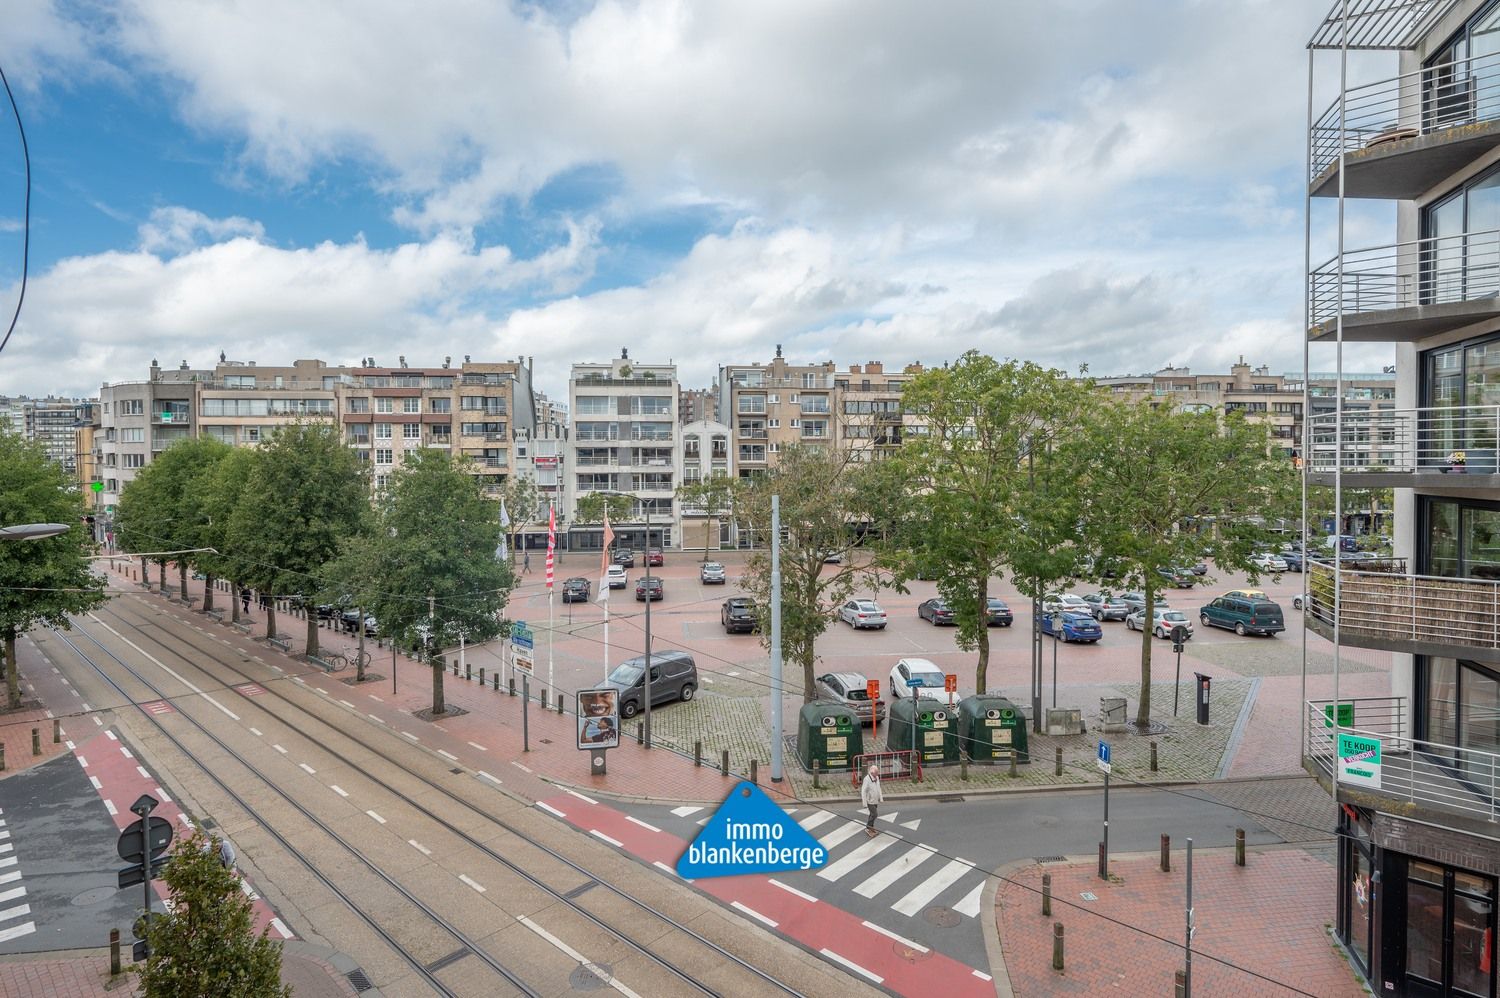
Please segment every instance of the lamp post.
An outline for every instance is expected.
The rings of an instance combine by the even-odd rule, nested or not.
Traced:
[[[651,507],[647,501],[632,493],[616,490],[597,490],[598,494],[618,496],[640,502],[644,515],[646,534],[646,550],[643,554],[645,571],[644,583],[645,589],[644,643],[645,661],[643,680],[643,743],[645,748],[650,749],[652,745],[651,728],[651,713],[652,699],[651,692],[652,650],[651,609],[652,602],[650,561]]]
[[[22,541],[43,539],[61,535],[71,529],[70,525],[54,523],[31,523],[11,526],[0,527],[0,541]]]

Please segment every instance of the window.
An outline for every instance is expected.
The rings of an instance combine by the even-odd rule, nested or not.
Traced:
[[[630,400],[630,411],[632,415],[669,415],[672,411],[672,398],[662,396],[633,396]]]
[[[376,406],[376,411],[380,413],[389,413],[393,412],[394,405],[392,399],[388,397],[375,398]]]
[[[828,421],[824,419],[816,419],[812,420],[804,419],[802,423],[802,438],[827,438],[828,434]]]
[[[143,467],[145,463],[145,454],[138,454],[127,453],[121,455],[121,467],[128,469],[138,469]]]
[[[378,489],[383,489],[387,487],[389,480],[389,474],[377,474],[375,477],[375,487]]]
[[[503,398],[484,396],[461,396],[461,407],[462,411],[479,412],[490,414],[505,414],[506,410],[505,400]]]
[[[421,412],[421,401],[420,397],[404,397],[402,400],[402,413],[415,414]]]
[[[430,404],[430,412],[435,413],[451,413],[452,409],[451,404],[451,398],[442,398],[434,397],[429,400]]]
[[[143,400],[136,399],[120,400],[119,407],[119,415],[144,415],[144,404]]]
[[[744,414],[763,414],[766,410],[766,395],[741,395],[738,401],[738,412]]]
[[[417,423],[402,423],[403,434],[402,432],[403,439],[408,441],[419,440],[421,436],[421,424]]]
[[[799,428],[800,424],[800,419],[794,418],[789,421],[789,426],[794,429]]]
[[[576,396],[574,412],[578,415],[608,415],[616,413],[612,398],[607,396]]]
[[[361,396],[354,396],[347,399],[347,411],[351,413],[367,413],[370,411],[369,398]]]
[[[391,465],[393,462],[393,450],[386,448],[378,448],[374,450],[375,458],[376,465]]]
[[[119,438],[120,442],[129,443],[139,443],[144,442],[144,427],[122,427],[119,432]]]
[[[767,428],[780,428],[780,422],[779,418],[769,418],[767,421]]]
[[[375,439],[387,440],[392,439],[393,431],[393,424],[389,423],[374,423],[375,433]]]
[[[439,424],[430,424],[429,431],[434,443],[448,443],[451,439],[452,423],[441,423]]]

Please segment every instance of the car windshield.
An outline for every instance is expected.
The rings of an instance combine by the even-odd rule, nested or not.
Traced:
[[[853,701],[864,701],[869,699],[867,689],[863,687],[853,686],[848,688],[845,694],[846,699]]]
[[[1172,622],[1184,622],[1188,619],[1181,611],[1170,611],[1163,614],[1163,619]]]
[[[703,571],[723,571],[723,566],[718,563],[708,563],[703,566]]]
[[[870,601],[860,601],[855,604],[857,609],[864,612],[875,612],[879,610],[878,605]]]
[[[1001,600],[992,598],[987,600],[987,607],[991,610],[999,610],[1008,609],[1007,605]]]
[[[617,667],[609,675],[609,681],[623,687],[630,687],[640,680],[643,674],[643,666],[639,664],[626,663]]]

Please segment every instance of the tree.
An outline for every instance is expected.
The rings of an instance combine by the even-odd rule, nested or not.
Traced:
[[[1268,427],[1236,413],[1189,412],[1145,398],[1139,402],[1097,405],[1077,431],[1058,441],[1063,467],[1073,468],[1079,479],[1079,524],[1085,546],[1095,557],[1096,569],[1106,563],[1122,573],[1122,581],[1144,592],[1146,627],[1142,629],[1141,686],[1136,725],[1150,725],[1152,636],[1149,623],[1165,578],[1161,573],[1211,555],[1219,568],[1245,570],[1254,582],[1258,576],[1250,557],[1274,541],[1269,522],[1296,514],[1296,475],[1289,461],[1269,454]],[[1184,528],[1189,522],[1213,525],[1208,533]]]
[[[230,597],[232,621],[239,622],[241,610],[240,594],[243,581],[250,569],[244,559],[236,557],[231,546],[229,530],[234,511],[244,494],[255,465],[261,459],[261,451],[251,448],[237,448],[232,450],[198,480],[195,486],[201,497],[201,510],[204,515],[198,545],[216,551],[199,555],[199,563],[208,577],[207,588],[211,593],[214,579],[220,577],[234,581],[234,590]],[[205,598],[205,611],[211,607]]]
[[[207,488],[218,465],[231,451],[231,446],[210,437],[198,437],[177,442],[168,447],[154,460],[149,469],[154,487],[152,501],[160,504],[165,521],[160,550],[191,552],[173,556],[178,567],[180,592],[186,595],[188,567],[205,565],[204,553],[192,550],[205,546],[213,533],[204,504]],[[204,609],[211,609],[211,580],[205,591]]]
[[[173,998],[212,995],[222,998],[289,998],[293,990],[280,982],[282,952],[280,944],[268,937],[269,927],[255,934],[252,902],[242,890],[239,878],[220,861],[219,839],[200,830],[177,844],[161,876],[173,901],[170,911],[153,915],[147,940],[151,954],[138,972],[145,998]]]
[[[850,557],[861,528],[870,520],[869,494],[862,489],[862,479],[870,470],[854,461],[848,451],[809,448],[794,444],[783,448],[776,466],[763,475],[737,482],[734,506],[738,522],[751,524],[761,535],[769,537],[772,495],[779,496],[783,539],[781,555],[782,598],[781,602],[782,652],[785,660],[802,667],[804,703],[814,699],[816,641],[857,587],[880,585],[878,569],[867,560],[857,565]],[[768,547],[753,553],[741,582],[757,605],[764,647],[770,648],[769,618],[771,561]],[[838,563],[826,563],[836,555]]]
[[[227,541],[244,568],[246,581],[272,600],[266,611],[266,638],[276,637],[274,597],[293,594],[308,595],[327,562],[337,555],[344,540],[359,533],[370,508],[365,471],[354,451],[343,443],[336,425],[325,421],[308,421],[281,427],[262,448],[230,517]],[[318,655],[318,622],[315,614],[307,615],[307,655]]]
[[[718,516],[731,510],[736,481],[723,472],[715,472],[708,477],[684,482],[676,489],[677,502],[682,506],[702,510],[705,530],[703,561],[708,562],[710,551],[718,547],[715,537],[718,526]]]
[[[377,499],[372,527],[345,542],[342,554],[326,573],[331,591],[347,593],[375,614],[382,634],[400,646],[425,645],[431,653],[434,717],[446,713],[440,653],[460,640],[486,642],[507,630],[500,616],[516,580],[509,564],[495,558],[501,530],[493,503],[483,497],[479,485],[462,462],[455,463],[445,451],[426,449],[409,453]]]
[[[501,488],[500,497],[511,523],[507,538],[507,547],[513,558],[516,547],[515,540],[516,535],[529,524],[535,522],[538,516],[539,490],[532,478],[511,474]]]
[[[1051,442],[1068,432],[1091,401],[1089,389],[1061,372],[1026,362],[1002,361],[971,350],[951,365],[917,374],[903,389],[902,407],[924,418],[927,432],[910,436],[885,472],[889,499],[881,505],[906,510],[895,520],[893,569],[899,583],[913,577],[932,578],[954,614],[958,647],[978,651],[976,689],[984,694],[991,651],[987,615],[990,581],[1009,567],[1018,587],[1027,595],[1067,572],[1072,563],[1071,547],[1063,539],[1069,477],[1047,475]],[[1040,457],[1048,490],[1038,491],[1037,462]]]
[[[173,505],[169,475],[161,471],[157,463],[153,462],[140,470],[122,490],[116,511],[116,533],[120,549],[141,556],[142,582],[149,584],[148,555],[158,566],[160,591],[165,593],[167,556],[159,553],[172,549]]]
[[[70,627],[69,616],[94,609],[107,601],[103,578],[90,570],[93,540],[84,523],[85,503],[72,478],[58,465],[48,460],[40,446],[6,430],[0,430],[0,526],[40,523],[70,524],[70,530],[56,537],[21,541],[0,541],[0,625],[9,709],[21,706],[19,666],[15,646],[17,636],[39,623],[65,629]]]
[[[577,498],[575,506],[575,521],[582,523],[601,523],[607,513],[614,523],[622,523],[632,516],[633,502],[631,497],[619,493],[591,492]]]

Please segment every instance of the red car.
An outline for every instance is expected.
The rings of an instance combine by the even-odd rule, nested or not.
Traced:
[[[646,552],[646,563],[650,566],[660,566],[664,565],[664,554],[661,549],[651,548]]]

